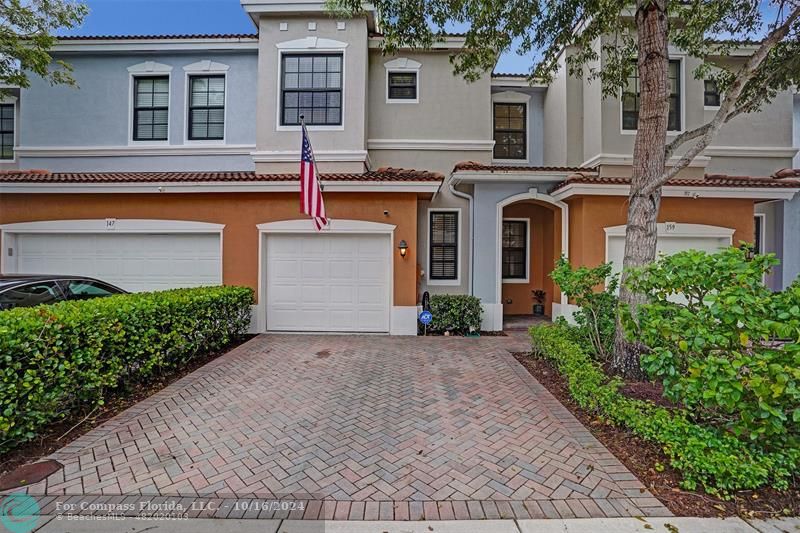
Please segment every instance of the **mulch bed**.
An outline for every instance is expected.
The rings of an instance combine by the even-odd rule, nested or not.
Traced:
[[[641,439],[628,430],[605,423],[595,415],[579,407],[570,396],[566,382],[559,372],[547,361],[533,357],[528,353],[514,353],[514,357],[578,419],[610,451],[676,516],[716,517],[739,516],[746,518],[771,518],[800,515],[800,481],[796,478],[791,490],[780,492],[770,488],[753,491],[738,491],[730,501],[721,500],[702,491],[693,492],[679,489],[680,473],[669,465],[669,460],[658,445]],[[643,399],[652,399],[660,388],[651,384],[629,383],[621,389],[624,394]]]
[[[74,416],[50,425],[36,438],[7,453],[0,455],[0,477],[22,466],[47,456],[137,403],[160,391],[167,386],[251,339],[256,336],[248,334],[237,339],[223,350],[192,361],[182,368],[171,373],[153,377],[153,381],[145,384],[138,384],[126,389],[114,390],[103,406],[86,417],[86,413]]]

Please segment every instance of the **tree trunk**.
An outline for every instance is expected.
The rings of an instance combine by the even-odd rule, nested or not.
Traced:
[[[640,88],[638,128],[635,140],[622,278],[620,293],[620,304],[629,306],[634,314],[637,305],[643,302],[645,296],[633,293],[624,286],[628,269],[645,265],[653,261],[656,254],[657,220],[661,197],[661,187],[656,187],[654,192],[646,193],[649,184],[658,182],[665,170],[665,151],[669,106],[668,53],[668,19],[666,11],[666,0],[637,0],[636,22],[638,46],[638,68]],[[625,338],[622,326],[618,318],[612,367],[616,372],[629,379],[643,379],[640,357],[644,347],[637,343],[630,343]]]

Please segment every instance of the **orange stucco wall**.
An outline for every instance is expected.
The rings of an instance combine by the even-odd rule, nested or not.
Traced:
[[[523,201],[505,207],[503,211],[504,218],[529,218],[529,238],[530,270],[527,283],[502,283],[503,312],[507,315],[531,315],[534,302],[530,291],[541,288],[546,291],[545,312],[549,316],[552,311],[552,302],[557,295],[552,281],[549,276],[561,251],[561,219],[560,210],[549,204],[540,204],[534,201]]]
[[[605,227],[621,225],[626,224],[628,203],[626,197],[606,196],[587,196],[568,199],[570,211],[570,260],[573,265],[595,266],[605,261]],[[731,228],[735,230],[732,242],[752,241],[754,229],[754,201],[749,199],[687,198],[670,198],[662,198],[658,222],[674,222],[702,224]]]
[[[225,284],[246,285],[256,289],[258,282],[258,237],[257,224],[275,221],[300,218],[297,193],[199,193],[195,194],[0,194],[0,224],[53,220],[118,218],[123,219],[145,219],[184,220],[224,224],[223,243],[223,280]],[[417,223],[417,195],[413,193],[378,193],[361,192],[357,193],[325,193],[326,211],[330,218],[362,220],[396,225],[394,243],[404,240],[409,244],[409,251],[404,259],[397,252],[394,256],[394,306],[410,306],[416,304]],[[389,210],[389,216],[384,216],[384,210]]]

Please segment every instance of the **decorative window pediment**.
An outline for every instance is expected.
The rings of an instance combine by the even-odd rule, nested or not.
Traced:
[[[209,60],[203,60],[184,66],[182,70],[189,72],[227,72],[231,68],[227,65]]]
[[[135,74],[140,73],[170,73],[174,67],[153,61],[146,61],[129,67],[128,66],[128,71]]]
[[[398,58],[384,63],[384,67],[388,70],[419,70],[423,64],[414,60],[406,58]]]
[[[308,37],[279,43],[275,44],[277,48],[283,50],[303,50],[326,49],[344,49],[348,47],[348,43],[332,39],[316,37]]]

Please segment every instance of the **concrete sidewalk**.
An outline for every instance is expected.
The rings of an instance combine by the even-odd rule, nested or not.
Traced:
[[[800,519],[756,520],[748,523],[738,518],[719,519],[703,518],[621,518],[509,520],[439,521],[398,522],[376,521],[308,521],[286,520],[222,520],[218,519],[160,520],[128,518],[121,520],[70,520],[47,515],[30,531],[40,533],[163,533],[222,533],[226,532],[245,533],[605,533],[791,533],[797,533],[800,529]]]

